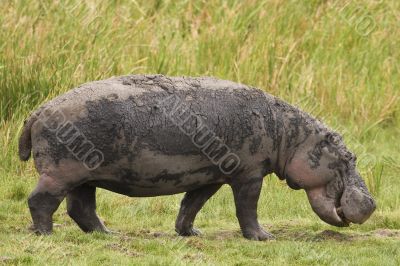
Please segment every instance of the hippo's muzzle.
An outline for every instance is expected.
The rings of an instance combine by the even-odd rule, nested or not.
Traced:
[[[337,209],[339,216],[350,222],[360,224],[364,223],[371,215],[376,209],[376,204],[373,198],[366,192],[360,189],[355,186],[349,186],[345,188],[345,189],[340,201],[341,206]]]
[[[325,187],[321,187],[307,190],[307,195],[313,210],[322,220],[329,224],[340,227],[345,227],[352,223],[362,224],[369,218],[376,208],[375,202],[369,194],[354,186],[346,187],[339,201],[332,198],[328,197]]]

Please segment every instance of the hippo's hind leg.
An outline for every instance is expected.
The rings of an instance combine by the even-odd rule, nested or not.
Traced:
[[[188,236],[199,235],[200,231],[192,227],[195,218],[197,214],[208,199],[218,191],[222,184],[211,184],[192,191],[187,192],[182,200],[180,210],[176,222],[175,229],[178,234],[182,236]]]
[[[69,215],[78,225],[84,232],[91,232],[96,231],[105,232],[109,232],[99,218],[96,213],[96,187],[84,184],[75,188],[67,194],[67,211]]]
[[[47,175],[48,174],[42,174],[40,178],[37,186],[30,196],[29,195],[28,203],[32,218],[33,222],[33,231],[38,234],[49,234],[52,232],[53,224],[52,217],[54,213],[57,209],[65,196],[65,189],[63,185],[59,183],[57,179]]]
[[[256,240],[265,240],[274,239],[274,236],[264,230],[259,224],[257,218],[257,205],[262,185],[262,178],[255,179],[250,179],[245,182],[239,182],[241,181],[233,182],[231,185],[233,191],[236,208],[236,214],[244,237],[249,239]],[[240,180],[239,178],[235,180]]]

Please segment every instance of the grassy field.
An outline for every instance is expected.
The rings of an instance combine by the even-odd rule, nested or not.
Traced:
[[[400,265],[400,151],[400,0],[332,1],[328,0],[212,1],[168,0],[134,1],[94,1],[6,0],[1,2],[0,23],[0,264],[138,264],[167,265],[193,264],[346,265]],[[32,163],[20,163],[17,154],[17,141],[25,117],[41,103],[84,82],[131,73],[161,73],[171,75],[214,76],[256,86],[310,112],[344,135],[347,144],[359,157],[359,169],[378,203],[378,209],[365,224],[344,229],[335,228],[323,223],[312,211],[303,191],[293,191],[272,175],[266,177],[259,205],[260,222],[277,237],[277,241],[259,242],[245,240],[240,234],[230,189],[226,186],[212,198],[198,215],[195,225],[203,231],[202,237],[184,238],[176,236],[173,229],[181,195],[152,198],[130,198],[98,189],[98,212],[114,234],[83,234],[66,214],[64,202],[54,217],[56,226],[53,236],[37,237],[28,230],[31,220],[26,201],[38,178]]]

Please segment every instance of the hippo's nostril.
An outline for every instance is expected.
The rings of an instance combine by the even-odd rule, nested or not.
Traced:
[[[342,207],[344,215],[347,219],[353,223],[360,224],[364,223],[371,215],[374,211],[376,207],[375,208],[375,203],[371,196],[361,188],[353,186],[349,186],[351,187],[346,187],[345,191],[342,197],[340,206]]]
[[[370,196],[369,200],[371,207],[371,212],[374,212],[376,208],[376,204],[375,200],[371,197]]]

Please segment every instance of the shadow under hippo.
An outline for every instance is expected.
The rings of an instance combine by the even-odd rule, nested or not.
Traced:
[[[324,221],[334,226],[347,226],[351,223],[362,223],[368,219],[375,209],[375,203],[356,169],[356,158],[345,146],[341,137],[327,128],[318,120],[283,101],[258,89],[232,82],[208,77],[168,77],[161,75],[129,75],[84,84],[48,102],[37,110],[26,120],[19,143],[19,155],[21,160],[26,161],[32,152],[36,168],[40,175],[38,185],[29,197],[28,202],[33,221],[34,229],[38,234],[50,234],[53,226],[52,217],[62,200],[66,197],[68,213],[84,232],[108,231],[96,214],[95,191],[97,187],[134,197],[160,196],[185,192],[175,226],[178,235],[188,236],[200,234],[192,225],[196,215],[208,199],[224,184],[230,185],[233,191],[237,217],[244,237],[256,240],[273,239],[272,235],[260,226],[257,219],[257,206],[263,178],[273,172],[293,189],[305,189],[313,211]]]

